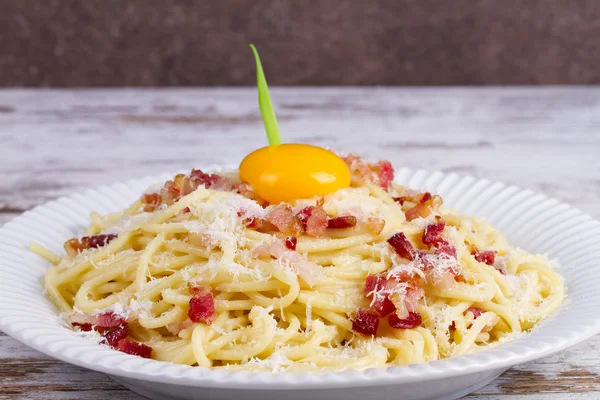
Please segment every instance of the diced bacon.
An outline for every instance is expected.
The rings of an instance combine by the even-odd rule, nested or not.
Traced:
[[[371,304],[371,308],[379,317],[384,317],[395,311],[395,306],[390,300],[385,292],[388,282],[386,278],[380,274],[376,275],[368,275],[365,280],[364,295],[368,298],[372,299]]]
[[[104,329],[121,328],[126,327],[127,323],[126,319],[119,315],[113,312],[104,312],[97,315],[97,320],[95,324],[97,328]]]
[[[245,182],[239,182],[234,184],[232,190],[237,193],[247,198],[255,201],[264,207],[267,204],[265,200],[261,199],[256,193],[252,187],[252,186]]]
[[[394,178],[394,170],[390,162],[385,160],[382,160],[374,164],[368,162],[356,155],[351,154],[342,158],[347,164],[354,179],[361,181],[370,181],[382,187],[383,189],[388,190]]]
[[[192,169],[190,176],[191,185],[193,189],[195,189],[203,184],[207,189],[219,190],[224,191],[231,191],[234,187],[231,181],[226,177],[221,176],[217,174],[207,174],[200,170]]]
[[[357,225],[357,218],[353,216],[339,216],[329,219],[328,223],[327,228],[334,229],[342,229],[351,228]]]
[[[486,312],[486,311],[480,308],[475,307],[471,307],[467,309],[464,314],[466,315],[469,312],[471,312],[473,316],[474,319],[476,319],[480,316]]]
[[[428,201],[432,198],[432,196],[430,192],[423,192],[425,193],[421,193],[416,199],[418,203],[424,203]]]
[[[118,334],[110,332],[117,330],[122,331],[127,331],[127,322],[125,318],[111,311],[95,315],[83,314],[71,314],[68,319],[72,326],[78,327],[83,331],[89,331],[94,330],[100,332],[105,336],[110,333],[110,340]],[[110,343],[109,338],[106,339]]]
[[[316,206],[307,206],[296,214],[297,218],[301,221],[304,230],[307,235],[317,237],[323,235],[328,225],[328,217],[322,205],[322,201],[319,201]]]
[[[118,347],[119,341],[126,338],[129,334],[129,330],[125,327],[116,327],[118,328],[111,329],[104,332],[103,335],[105,340],[110,346],[114,348]]]
[[[144,212],[150,212],[154,211],[162,204],[171,205],[177,201],[182,197],[191,193],[199,187],[203,185],[207,188],[224,191],[231,191],[234,187],[230,179],[216,174],[207,174],[199,170],[193,169],[189,176],[182,174],[177,174],[173,179],[166,182],[158,193],[147,193],[141,196],[141,200],[144,205]],[[248,190],[246,187],[244,191]]]
[[[407,287],[404,296],[400,296],[398,293],[392,293],[389,297],[392,302],[396,308],[396,313],[399,317],[406,318],[409,312],[412,312],[416,310],[419,304],[419,300],[423,298],[425,294],[424,289],[412,285]]]
[[[408,221],[411,221],[419,217],[426,218],[434,211],[437,211],[443,203],[441,197],[438,195],[436,195],[431,197],[431,198],[424,202],[420,202],[405,212],[405,216]]]
[[[435,245],[436,246],[435,253],[436,254],[440,255],[444,254],[450,257],[456,258],[457,256],[456,248],[446,240],[438,240]]]
[[[160,194],[156,193],[151,193],[142,195],[141,201],[144,205],[143,211],[148,212],[152,212],[154,211],[160,206],[161,202],[161,198]]]
[[[454,280],[457,282],[462,282],[460,283],[466,282],[466,281],[465,277],[461,274],[456,274],[456,270],[450,267],[449,272],[450,273],[454,275]]]
[[[94,327],[93,326],[92,324],[83,324],[79,325],[73,324],[73,326],[78,326],[81,331],[85,332],[92,331]]]
[[[379,323],[379,317],[372,311],[365,309],[359,309],[356,314],[352,321],[352,327],[353,331],[367,335],[376,335]]]
[[[397,329],[412,329],[420,326],[422,322],[422,316],[417,312],[409,312],[408,317],[403,319],[399,318],[396,314],[393,314],[388,317],[388,322],[391,327]]]
[[[383,160],[378,162],[375,166],[377,173],[379,185],[384,189],[388,191],[394,178],[394,170],[392,165],[388,160]]]
[[[387,241],[394,249],[399,256],[408,260],[413,260],[415,255],[415,250],[411,243],[408,240],[403,232],[398,232],[388,239]]]
[[[486,264],[492,266],[495,264],[495,257],[497,253],[496,251],[480,251],[473,254],[475,259],[479,262],[485,263]]]
[[[76,327],[80,327],[81,330],[87,331],[91,330],[93,325],[95,325],[97,321],[97,317],[93,315],[83,314],[71,314],[68,319],[72,326]]]
[[[254,217],[249,217],[251,218],[246,218],[244,221],[245,226],[249,229],[260,230],[264,226],[266,221],[260,218]]]
[[[416,259],[419,263],[419,267],[424,271],[431,271],[435,266],[432,262],[428,254],[428,253],[418,250],[415,255],[415,261]]]
[[[210,290],[203,288],[192,288],[193,295],[189,301],[189,306],[188,315],[191,321],[202,323],[209,325],[212,323],[216,315],[213,295]]]
[[[145,358],[151,358],[152,352],[152,348],[142,343],[132,341],[125,339],[121,339],[118,343],[118,350],[127,354],[139,356]]]
[[[382,297],[375,298],[372,303],[371,308],[379,317],[384,317],[396,311],[396,308],[392,301],[386,296]]]
[[[79,253],[85,250],[93,248],[97,248],[102,247],[109,243],[116,238],[117,238],[117,234],[102,234],[98,235],[90,236],[85,236],[80,239],[73,238],[64,243],[64,248],[68,255],[74,256]]]
[[[178,195],[178,197],[181,197],[191,193],[195,189],[192,185],[189,177],[183,174],[177,174],[173,180],[173,184],[172,188]]]
[[[393,199],[394,201],[402,206],[407,199],[406,196],[400,196],[398,197],[393,197]]]
[[[287,249],[283,242],[276,239],[268,248],[268,253],[274,257],[286,262],[293,268],[300,278],[301,278],[311,287],[317,283],[322,277],[323,268],[319,265],[313,262],[309,261],[303,256],[295,251]],[[259,251],[261,246],[258,246],[254,251]]]
[[[439,238],[445,227],[445,221],[441,220],[436,223],[427,225],[424,230],[422,237],[423,244],[429,245],[434,244]]]
[[[285,247],[290,250],[294,251],[296,250],[297,242],[297,238],[294,236],[290,236],[285,239]]]
[[[102,235],[86,236],[82,238],[82,243],[89,248],[97,248],[102,247],[109,243],[116,238],[117,238],[117,234],[100,234]]]
[[[293,211],[291,207],[282,205],[283,206],[278,206],[271,211],[266,220],[278,229],[277,230],[283,233],[288,234],[293,234],[295,235],[303,233],[303,224],[298,216],[294,215]]]
[[[502,274],[504,275],[508,274],[508,268],[503,258],[501,257],[495,257],[495,259],[493,267],[497,270]]]
[[[379,235],[383,230],[385,226],[385,220],[381,218],[371,217],[369,217],[366,222],[365,224],[368,230],[369,230],[375,235]]]
[[[375,275],[368,275],[365,280],[365,284],[363,292],[365,296],[369,297],[371,295],[375,292],[383,290],[385,287],[387,282],[386,278],[379,274]]]

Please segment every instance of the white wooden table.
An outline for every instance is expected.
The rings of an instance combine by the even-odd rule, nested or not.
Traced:
[[[389,158],[395,165],[459,172],[520,185],[573,204],[600,219],[600,88],[580,87],[551,88],[313,88],[273,90],[281,128],[286,141],[306,142],[357,152],[371,158]],[[235,163],[251,150],[266,143],[259,115],[255,89],[220,89],[0,90],[0,224],[36,205],[77,190],[149,174],[222,162]],[[50,359],[0,332],[0,399],[141,399],[104,376]],[[536,399],[563,400],[600,399],[600,336],[557,355],[514,368],[469,398],[512,400]]]

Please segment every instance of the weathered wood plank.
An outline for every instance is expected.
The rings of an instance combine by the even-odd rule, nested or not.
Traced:
[[[390,158],[400,165],[472,174],[516,184],[549,194],[578,205],[589,213],[600,215],[600,186],[597,155],[600,151],[600,91],[592,88],[559,88],[540,89],[375,89],[371,88],[277,89],[273,93],[278,109],[281,128],[287,140],[313,143],[358,152],[373,158]],[[4,179],[0,183],[0,209],[20,210],[79,189],[164,171],[222,162],[235,163],[250,150],[265,144],[254,89],[150,90],[52,90],[44,91],[8,90],[0,92],[0,105],[5,111],[0,114],[0,152]]]
[[[397,165],[464,173],[515,184],[548,194],[579,207],[597,218],[600,212],[600,89],[585,87],[556,87],[552,88],[407,89],[399,88],[329,88],[277,89],[273,91],[282,130],[288,141],[308,142],[363,154],[371,158],[390,158]],[[41,202],[85,188],[164,171],[223,162],[234,163],[250,150],[265,144],[254,89],[151,89],[121,90],[0,90],[0,225]],[[103,375],[54,361],[0,333],[0,398],[55,399],[141,399]],[[600,335],[569,350],[548,358],[513,368],[496,381],[468,398],[477,400],[521,400],[539,398],[554,400],[583,400],[600,398]]]

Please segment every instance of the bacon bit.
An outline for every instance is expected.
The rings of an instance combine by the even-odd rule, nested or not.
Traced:
[[[231,191],[234,187],[231,181],[226,177],[221,176],[217,174],[206,174],[200,170],[192,169],[190,176],[191,185],[194,190],[199,186],[204,185],[208,189],[226,191]]]
[[[403,232],[398,232],[388,239],[387,241],[394,249],[399,256],[408,260],[413,260],[415,256],[415,250],[411,243],[408,240]]]
[[[111,347],[116,348],[118,345],[120,340],[125,339],[129,335],[129,331],[127,327],[120,327],[111,329],[103,333],[105,340]]]
[[[469,307],[464,313],[465,316],[468,312],[471,312],[473,316],[474,319],[476,319],[486,312],[486,311],[480,308],[474,307]]]
[[[436,223],[427,225],[425,228],[422,236],[422,240],[424,244],[429,245],[433,244],[440,239],[440,236],[443,231],[445,227],[445,221],[441,220]]]
[[[376,335],[379,323],[379,317],[373,312],[369,310],[365,309],[359,309],[356,314],[356,315],[352,321],[352,327],[353,331],[367,335]]]
[[[371,306],[371,309],[380,317],[384,317],[396,311],[396,308],[393,302],[386,296],[385,297],[376,299]]]
[[[419,195],[419,197],[417,197],[418,203],[424,203],[428,201],[432,198],[432,196],[430,192],[424,192]]]
[[[494,262],[493,267],[497,270],[503,275],[509,274],[508,273],[508,268],[502,257],[497,257],[499,258],[495,258]]]
[[[275,240],[265,249],[266,245],[261,245],[254,249],[253,248],[253,253],[259,256],[265,253],[270,255],[276,258],[281,259],[287,262],[294,268],[297,275],[305,281],[311,287],[317,283],[322,278],[323,269],[321,266],[313,262],[309,261],[302,255],[294,251],[287,249],[283,242],[279,240]]]
[[[87,236],[83,236],[80,240],[75,238],[69,240],[65,242],[64,247],[68,255],[74,256],[83,251],[89,249],[102,247],[110,242],[116,238],[117,238],[117,234],[99,234],[101,235]]]
[[[98,248],[104,246],[116,238],[117,238],[117,234],[100,234],[102,235],[86,236],[82,238],[82,244],[90,248]]]
[[[264,207],[268,204],[265,200],[259,197],[254,190],[248,183],[244,182],[239,182],[234,184],[232,190],[237,193],[247,198],[255,201],[259,204]]]
[[[152,212],[154,211],[160,206],[161,202],[161,196],[157,193],[152,193],[148,194],[143,194],[141,200],[144,205],[143,211],[146,212]]]
[[[495,264],[495,257],[497,253],[496,251],[480,251],[473,254],[475,259],[479,262],[485,263],[486,264],[492,266]]]
[[[459,274],[454,276],[454,280],[457,282],[461,282],[462,283],[466,282],[466,281],[465,277],[461,274]],[[450,268],[449,271],[452,274],[456,274],[456,270],[452,268]]]
[[[357,218],[353,216],[340,216],[329,219],[328,223],[327,228],[332,229],[342,229],[351,228],[357,225]]]
[[[396,314],[393,314],[388,317],[388,322],[391,327],[397,329],[412,329],[417,327],[421,325],[422,321],[421,315],[417,312],[409,312],[408,317],[404,319],[400,319]]]
[[[415,261],[416,259],[419,263],[421,269],[426,272],[432,270],[435,266],[430,259],[427,252],[422,251],[420,250],[416,252],[415,257]]]
[[[277,229],[279,231],[286,234],[290,234],[290,233],[295,235],[303,233],[303,225],[300,218],[294,214],[290,206],[282,205],[278,206],[272,210],[267,218],[267,221],[275,226]]]
[[[318,237],[323,235],[328,226],[328,217],[324,209],[322,199],[314,206],[309,206],[304,208],[296,214],[297,217],[301,222],[306,234],[310,236]]]
[[[379,274],[377,275],[368,275],[365,280],[365,284],[363,292],[365,296],[372,295],[374,292],[379,291],[385,288],[387,282],[386,278]]]
[[[294,251],[296,250],[297,242],[297,238],[294,236],[290,236],[285,239],[285,247],[290,250]]]
[[[456,258],[457,256],[456,248],[446,240],[438,240],[435,245],[435,247],[436,245],[435,254],[440,255],[444,254],[451,257]]]
[[[370,181],[382,187],[383,189],[388,190],[394,178],[394,171],[393,167],[389,161],[383,160],[380,161],[375,164],[370,163],[366,161],[361,157],[351,154],[342,158],[347,164],[354,179],[360,181]]]
[[[387,295],[383,296],[375,296],[375,293],[385,289],[388,282],[385,277],[379,274],[380,275],[368,275],[365,280],[364,295],[368,298],[374,298],[371,305],[371,309],[380,317],[384,317],[395,311],[396,309],[394,305]]]
[[[418,302],[424,295],[424,290],[418,287],[414,286],[407,286],[404,296],[399,293],[392,293],[389,297],[392,302],[396,308],[396,314],[399,318],[403,319],[408,317],[409,313],[415,311],[418,306]]]
[[[216,316],[213,293],[209,289],[196,287],[191,289],[194,294],[190,299],[188,315],[192,322],[199,322],[210,325]]]
[[[394,169],[392,165],[389,161],[385,160],[381,160],[376,164],[376,168],[380,186],[387,191],[390,189],[390,185],[394,178]]]
[[[190,193],[195,190],[190,181],[190,178],[183,174],[177,174],[173,180],[173,188],[180,197],[184,196]]]
[[[118,343],[118,350],[125,353],[132,355],[139,356],[145,358],[151,358],[152,352],[152,348],[142,343],[132,341],[125,339],[121,339]]]
[[[245,226],[249,229],[258,230],[262,229],[266,222],[266,221],[260,218],[255,217],[251,217],[250,218],[246,218],[243,222]],[[273,225],[269,223],[270,226]]]
[[[380,234],[383,230],[385,226],[385,220],[381,218],[371,217],[369,217],[366,222],[365,224],[367,228],[368,229],[376,236]]]
[[[113,312],[105,312],[97,315],[81,314],[71,314],[68,319],[72,326],[77,327],[82,331],[90,331],[94,330],[99,332],[104,336],[106,341],[112,346],[116,346],[117,342],[128,335],[127,322],[124,318]]]
[[[406,196],[400,196],[398,197],[393,197],[393,199],[394,201],[402,206],[407,199]]]
[[[113,312],[104,312],[96,316],[96,328],[105,329],[118,328],[122,328],[126,327],[127,323],[126,319]]]
[[[85,314],[70,314],[68,319],[72,326],[83,327],[87,327],[85,329],[81,329],[87,331],[91,330],[92,325],[95,325],[97,321],[97,316]],[[91,329],[87,329],[88,325]]]
[[[452,322],[448,329],[450,330],[454,330],[456,329],[456,325],[454,321],[452,321]]]
[[[416,204],[415,206],[405,212],[405,216],[408,221],[411,221],[419,217],[426,218],[434,211],[436,211],[444,203],[439,195],[435,195],[431,197],[431,198],[424,202]]]
[[[246,210],[243,208],[241,208],[241,209],[237,211],[237,216],[240,217],[241,217],[246,214]]]

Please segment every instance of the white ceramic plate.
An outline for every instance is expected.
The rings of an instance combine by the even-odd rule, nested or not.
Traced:
[[[140,195],[151,184],[164,181],[172,175],[165,175],[115,184],[52,201],[23,214],[0,229],[0,329],[18,340],[43,353],[66,362],[105,373],[132,390],[154,399],[193,399],[200,398],[223,399],[245,398],[294,400],[307,398],[318,399],[322,398],[352,400],[401,398],[405,400],[428,399],[456,399],[485,385],[511,366],[555,353],[584,340],[600,331],[600,314],[597,310],[600,299],[600,262],[600,223],[570,206],[517,187],[457,175],[402,169],[397,172],[397,181],[416,189],[423,188],[442,194],[445,204],[465,214],[482,216],[506,234],[511,244],[536,253],[545,253],[560,263],[560,273],[564,276],[568,289],[568,297],[564,306],[530,335],[496,348],[473,354],[417,365],[332,373],[262,373],[233,372],[178,365],[131,356],[93,343],[76,335],[57,318],[56,311],[42,293],[41,280],[49,264],[27,250],[28,241],[34,240],[59,253],[65,240],[81,232],[88,223],[90,210],[106,213],[123,209]]]

